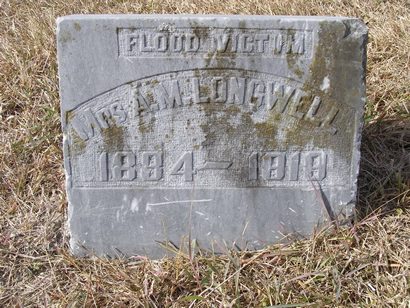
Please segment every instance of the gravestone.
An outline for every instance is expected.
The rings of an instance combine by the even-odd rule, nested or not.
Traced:
[[[278,241],[287,235],[309,236],[320,224],[350,216],[354,208],[359,160],[359,150],[365,98],[366,27],[358,19],[337,17],[147,15],[146,15],[79,15],[59,18],[57,29],[64,158],[69,206],[68,211],[72,251],[77,256],[91,255],[122,256],[145,255],[155,258],[170,254],[176,248],[186,251],[194,246],[221,253],[233,247],[241,249],[257,249]]]

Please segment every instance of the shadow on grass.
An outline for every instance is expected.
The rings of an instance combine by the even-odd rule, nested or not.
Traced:
[[[410,209],[409,198],[410,190],[410,119],[403,118],[399,120],[389,119],[385,119],[372,123],[366,125],[363,131],[363,136],[361,150],[361,158],[360,171],[358,185],[358,191],[359,201],[357,207],[358,219],[362,219],[371,213],[376,212],[384,214],[396,209]]]

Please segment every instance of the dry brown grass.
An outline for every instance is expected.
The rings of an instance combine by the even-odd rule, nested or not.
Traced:
[[[91,1],[10,1],[0,0],[0,246],[0,306],[175,306],[261,306],[293,304],[297,306],[332,307],[410,307],[410,92],[410,5],[406,0],[388,1],[375,0],[331,1],[320,0],[290,1],[273,0],[181,1]],[[277,245],[258,252],[232,252],[224,257],[199,255],[192,259],[182,255],[173,260],[150,261],[141,259],[107,261],[100,259],[76,260],[68,252],[64,228],[66,204],[63,179],[55,39],[55,17],[73,13],[206,13],[251,14],[345,15],[362,17],[369,26],[370,36],[368,48],[368,100],[362,150],[362,159],[359,188],[358,222],[350,229],[335,230],[331,228],[318,233],[312,238],[289,245]]]

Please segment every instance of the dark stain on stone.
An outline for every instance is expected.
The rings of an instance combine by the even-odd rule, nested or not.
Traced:
[[[124,129],[123,127],[115,126],[113,126],[102,130],[101,132],[103,140],[103,146],[104,150],[108,152],[122,150],[124,149],[124,140],[126,139],[124,135],[125,134]]]
[[[153,133],[154,131],[155,124],[156,120],[156,115],[151,113],[147,113],[144,115],[139,117],[138,129],[141,134]]]
[[[349,115],[353,116],[352,109],[358,108],[352,105],[355,96],[354,91],[360,84],[360,80],[354,80],[350,74],[346,73],[352,70],[345,65],[356,65],[355,61],[361,61],[359,52],[360,48],[360,41],[356,39],[346,39],[346,31],[350,34],[350,30],[345,30],[349,25],[337,22],[330,22],[326,21],[320,23],[318,43],[314,55],[309,71],[309,76],[302,89],[307,93],[321,97],[322,103],[321,110],[317,111],[324,118],[333,106],[340,110],[338,116],[342,119],[338,119],[337,123],[343,126],[338,129],[344,134],[351,136],[354,132],[354,127],[350,126]],[[289,142],[296,144],[304,144],[311,139],[316,147],[329,148],[330,144],[334,148],[334,136],[323,128],[317,129],[314,124],[303,121],[305,130],[296,125],[287,129],[286,136]],[[337,144],[338,151],[340,151],[344,157],[348,158],[351,154],[351,144]],[[320,90],[324,79],[328,78],[331,84],[327,91]],[[317,130],[307,138],[305,132],[308,131],[313,131]],[[344,140],[351,140],[351,138],[344,138]]]
[[[232,42],[234,34],[233,29],[228,29],[223,33],[229,35],[229,40],[227,43],[227,50],[220,50],[216,49],[213,51],[209,51],[206,53],[204,58],[205,62],[205,67],[208,68],[222,69],[230,67],[235,65],[235,60],[237,56],[237,52],[230,52],[228,47]],[[209,31],[207,33],[206,39],[211,38]]]
[[[80,31],[81,30],[81,26],[78,22],[74,22],[74,27],[76,31]]]
[[[159,84],[159,83],[158,79],[152,79],[150,82],[152,86],[153,87]]]
[[[70,110],[72,111],[69,111],[65,112],[65,116],[66,124],[67,124],[73,120],[75,115],[74,112],[75,111]]]
[[[154,101],[153,87],[151,87],[152,89],[153,90],[146,93],[146,97],[148,101],[149,106],[150,105],[155,102]]]
[[[281,120],[281,116],[276,113],[270,113],[265,121],[258,123],[254,123],[255,128],[255,132],[258,138],[258,139],[262,141],[262,147],[271,150],[275,150],[277,146],[276,138],[278,130],[278,125]]]
[[[71,142],[70,143],[70,151],[72,155],[77,156],[81,155],[81,154],[85,153],[86,147],[86,141],[80,138],[76,132],[72,129],[72,133],[70,133]]]
[[[70,151],[73,155],[77,156],[82,154],[85,152],[86,148],[86,141],[81,138],[80,137],[75,130],[71,127],[69,134],[68,133]],[[67,126],[72,122],[75,116],[75,114],[73,110],[65,112],[65,124],[63,125]]]
[[[270,111],[264,121],[254,122],[252,118],[252,110],[246,110],[240,105],[235,105],[236,110],[224,107],[216,110],[220,105],[213,102],[209,104],[202,104],[200,108],[205,112],[206,123],[201,125],[205,138],[203,146],[208,146],[214,142],[217,137],[226,140],[238,140],[244,148],[254,148],[259,147],[268,150],[285,150],[289,147],[303,149],[310,144],[317,148],[327,149],[333,148],[347,159],[351,156],[351,137],[355,129],[350,125],[349,117],[353,116],[352,109],[352,100],[358,94],[350,91],[358,87],[360,80],[353,80],[348,73],[351,69],[342,69],[347,65],[356,65],[354,61],[361,61],[359,50],[360,40],[354,39],[350,40],[346,34],[352,31],[346,30],[345,25],[337,22],[322,22],[318,33],[318,42],[310,68],[307,80],[301,89],[310,95],[302,101],[297,111],[307,112],[314,96],[318,96],[323,100],[316,116],[323,120],[333,107],[338,108],[342,114],[338,114],[337,124],[342,126],[338,128],[350,137],[337,139],[326,127],[318,127],[318,123],[292,117],[290,114],[281,114]],[[228,120],[233,114],[241,112],[241,125],[237,128],[232,126]],[[278,143],[278,126],[283,121],[288,121],[288,125],[282,129],[284,139],[283,143]],[[295,65],[297,56],[288,55],[287,60],[289,66],[294,70],[298,69]],[[331,85],[326,91],[320,89],[325,78],[329,78]],[[292,109],[292,104],[287,107]]]
[[[289,69],[292,70],[297,77],[302,78],[303,76],[303,72],[299,66],[298,67],[297,60],[299,59],[300,55],[290,52],[286,54],[286,59],[288,66]],[[292,29],[288,29],[287,32],[287,37],[294,37],[295,33],[296,35],[296,30]]]
[[[59,32],[59,41],[62,43],[67,43],[73,40],[73,39],[70,32],[68,31],[63,31],[63,30]]]
[[[202,146],[206,147],[211,145],[222,138],[225,139],[230,137],[234,138],[235,134],[235,130],[233,126],[229,122],[230,117],[235,116],[239,112],[240,112],[239,108],[233,105],[219,104],[220,103],[211,102],[207,104],[199,104],[200,108],[204,113],[206,119],[200,126],[205,137],[205,141],[202,142]]]

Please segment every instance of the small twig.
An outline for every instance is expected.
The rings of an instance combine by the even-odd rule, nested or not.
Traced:
[[[311,179],[310,181],[315,191],[317,197],[323,207],[326,211],[331,222],[335,225],[336,229],[340,228],[339,227],[339,223],[337,218],[334,214],[330,205],[326,202],[325,201],[323,197],[323,192],[322,190],[319,182],[317,182],[319,189],[317,189],[315,185]]]

